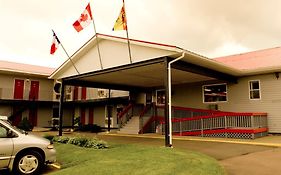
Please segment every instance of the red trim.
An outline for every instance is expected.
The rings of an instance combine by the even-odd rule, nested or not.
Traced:
[[[185,111],[189,111],[190,113],[190,111],[195,112],[205,112],[213,114],[220,113],[221,111],[210,110],[206,109],[202,109],[192,108],[184,107],[172,106],[172,109],[177,110]],[[157,106],[157,108],[163,109],[166,107],[162,106]]]
[[[128,39],[131,41],[132,41],[148,44],[162,46],[174,48],[177,48],[177,46],[176,46],[165,44],[158,43],[146,41],[133,39]],[[127,38],[126,38],[115,36],[105,34],[101,34],[97,33],[97,37],[98,35],[103,36],[113,38],[125,40],[128,40]]]
[[[177,110],[187,111],[198,112],[207,112],[213,114],[218,114],[227,115],[231,114],[247,116],[246,115],[248,116],[255,115],[267,115],[267,113],[261,112],[231,112],[223,111],[219,111],[204,109],[200,109],[184,107],[172,106],[172,109]],[[165,109],[164,108],[164,106],[157,106],[157,108]]]

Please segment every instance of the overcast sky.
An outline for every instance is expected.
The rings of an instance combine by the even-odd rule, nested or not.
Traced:
[[[125,0],[126,11],[128,20],[128,28],[130,38],[167,44],[175,45],[211,58],[215,57],[273,47],[281,46],[281,0]],[[30,64],[40,65],[50,67],[57,67],[67,59],[61,47],[53,56],[49,54],[52,41],[52,34],[51,29],[55,30],[59,38],[67,51],[72,54],[94,35],[93,26],[91,25],[77,34],[72,25],[78,18],[85,8],[89,1],[90,2],[94,19],[96,24],[97,32],[111,35],[127,37],[124,31],[112,32],[112,28],[122,5],[122,0],[5,0],[0,0],[0,19],[1,23],[0,40],[0,59],[5,60]]]

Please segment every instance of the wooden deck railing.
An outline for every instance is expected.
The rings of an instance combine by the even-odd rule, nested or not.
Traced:
[[[172,112],[172,130],[173,134],[178,135],[190,135],[223,137],[240,138],[253,138],[261,136],[267,134],[267,113],[245,113],[227,112],[187,108],[173,107]],[[163,115],[164,108],[160,107],[161,108],[157,108],[157,115],[151,116],[147,123],[142,127],[142,132],[146,132],[147,128],[150,128],[152,123],[155,125],[155,123],[161,124],[162,128],[162,132],[165,132],[164,127],[165,121]]]

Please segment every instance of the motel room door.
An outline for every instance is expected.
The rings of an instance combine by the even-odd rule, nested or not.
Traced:
[[[19,79],[15,79],[14,88],[14,99],[23,99],[24,89],[24,80]]]
[[[38,100],[39,96],[39,81],[31,81],[30,85],[29,100]],[[37,126],[38,110],[36,106],[31,106],[29,109],[29,120],[32,124],[33,126]]]
[[[31,81],[30,88],[29,96],[29,100],[38,100],[39,94],[39,81]]]
[[[21,100],[23,99],[24,91],[24,80],[20,79],[15,79],[14,86],[14,99],[18,99]],[[20,105],[16,105],[14,106],[13,107],[13,114],[17,114],[14,117],[13,121],[12,119],[12,124],[16,126],[19,124],[22,118],[22,114],[20,113],[19,112],[19,111],[21,107]]]

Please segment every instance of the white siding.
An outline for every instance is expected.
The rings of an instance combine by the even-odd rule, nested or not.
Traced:
[[[40,127],[51,127],[51,122],[53,113],[52,108],[39,108],[37,114],[37,126]]]
[[[268,120],[269,132],[276,133],[281,133],[281,79],[276,79],[275,74],[268,74],[264,75],[260,75],[256,76],[244,77],[239,79],[237,84],[227,84],[228,92],[228,101],[218,103],[218,109],[223,111],[242,112],[264,112],[268,113]],[[180,85],[172,88],[172,105],[177,106],[190,107],[195,108],[208,109],[210,103],[203,103],[202,94],[202,85],[206,85],[206,83],[198,83],[196,84],[192,84]],[[261,100],[249,100],[249,80],[260,80],[261,96]]]
[[[104,69],[118,66],[128,64],[130,63],[128,52],[128,47],[127,42],[122,42],[107,40],[101,40],[99,43],[101,57],[102,63]],[[96,45],[90,44],[87,48],[78,53],[73,60],[73,62],[80,73],[93,72],[91,71],[101,70],[100,62]],[[138,45],[131,43],[131,53],[133,58],[132,62],[137,62],[159,57],[170,55],[174,54],[176,52],[168,51],[163,49],[144,46]],[[55,77],[57,79],[74,75],[78,75],[73,65],[70,63],[62,69]]]

